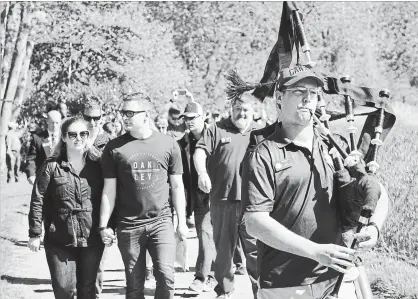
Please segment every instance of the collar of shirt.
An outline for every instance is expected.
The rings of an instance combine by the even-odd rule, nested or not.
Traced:
[[[278,122],[274,133],[274,139],[277,144],[278,144],[279,148],[282,148],[292,143],[299,147],[302,147],[297,144],[296,144],[291,140],[285,136],[283,131],[282,128],[282,123],[280,122]],[[314,126],[314,136],[315,144],[317,141],[319,137],[320,139],[320,135],[317,129]]]

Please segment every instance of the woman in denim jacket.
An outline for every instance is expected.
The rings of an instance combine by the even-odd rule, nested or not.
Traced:
[[[40,239],[42,231],[42,221],[44,225],[44,246],[51,277],[55,299],[74,298],[76,289],[78,299],[91,299],[96,298],[95,287],[97,272],[103,253],[104,245],[97,230],[100,213],[101,194],[103,186],[103,179],[101,174],[100,153],[93,147],[89,147],[87,143],[90,133],[90,124],[81,118],[73,117],[64,121],[61,127],[62,138],[55,150],[54,154],[45,161],[37,174],[32,193],[29,216],[29,238],[28,246],[33,251],[38,251],[40,247]]]

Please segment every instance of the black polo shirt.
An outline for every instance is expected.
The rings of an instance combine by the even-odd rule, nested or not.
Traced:
[[[243,171],[243,203],[247,212],[269,212],[271,217],[285,226],[293,232],[316,243],[325,244],[331,243],[336,244],[341,244],[341,232],[334,186],[334,167],[326,145],[320,136],[315,131],[313,151],[295,144],[285,137],[280,125],[275,132],[258,145],[246,158]],[[337,272],[321,265],[313,260],[272,248],[258,240],[258,272],[261,288],[278,288],[299,286],[327,280],[338,276]]]
[[[241,133],[232,122],[230,118],[222,120],[211,126],[206,130],[203,135],[197,143],[196,148],[201,148],[205,150],[208,157],[207,162],[207,169],[212,185],[212,189],[210,196],[211,201],[230,200],[241,200],[241,182],[240,167],[248,146],[250,134],[252,130],[261,128],[259,124],[252,122],[248,129]]]

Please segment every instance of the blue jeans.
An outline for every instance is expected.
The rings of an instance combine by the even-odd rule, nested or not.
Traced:
[[[95,285],[97,273],[104,249],[104,244],[100,243],[89,247],[67,247],[54,244],[46,243],[45,248],[46,257],[50,272],[53,290],[55,298],[60,299],[75,298],[75,290],[79,299],[96,299]]]
[[[234,270],[232,266],[234,253],[236,249],[238,238],[240,238],[246,260],[247,272],[251,281],[254,298],[257,298],[258,287],[257,282],[257,252],[256,239],[251,236],[247,233],[243,215],[242,214],[240,201],[230,201],[226,200],[218,201],[212,200],[210,208],[210,212],[212,221],[214,241],[217,253],[214,265],[214,274],[218,284],[215,288],[215,292],[219,295],[232,293],[234,290]]]
[[[213,239],[213,231],[210,214],[209,201],[209,195],[199,191],[194,199],[194,211],[195,225],[198,239],[199,243],[198,254],[196,262],[195,271],[195,276],[203,280],[209,275],[216,256],[216,251]]]
[[[118,227],[117,231],[118,241],[118,246],[125,266],[126,284],[127,282],[126,293],[126,299],[144,299],[144,284],[146,276],[146,250],[148,249],[150,255],[153,261],[154,274],[156,281],[155,299],[170,299],[174,298],[174,265],[176,250],[176,246],[172,221],[170,218],[162,218],[154,222],[136,227]]]

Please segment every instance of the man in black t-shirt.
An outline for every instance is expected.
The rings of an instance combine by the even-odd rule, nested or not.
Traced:
[[[233,100],[231,112],[231,117],[221,120],[207,129],[197,143],[194,158],[195,167],[198,174],[198,185],[203,192],[209,193],[211,217],[215,247],[217,252],[214,265],[214,274],[218,284],[215,288],[218,298],[222,299],[230,297],[234,291],[235,270],[232,264],[233,257],[239,237],[242,244],[246,258],[247,271],[251,281],[254,297],[256,297],[257,291],[256,262],[257,253],[256,240],[247,233],[241,207],[241,182],[240,167],[247,148],[249,144],[250,132],[261,127],[253,121],[254,107],[256,100],[251,94],[245,94],[241,97]]]
[[[155,298],[174,298],[174,264],[176,249],[173,226],[171,219],[172,215],[168,199],[170,186],[172,200],[179,222],[177,229],[177,233],[181,239],[186,239],[188,231],[185,218],[185,199],[182,178],[183,169],[180,150],[176,140],[171,137],[152,130],[150,125],[151,117],[150,112],[152,108],[149,98],[141,93],[137,93],[124,99],[121,112],[125,126],[128,132],[110,141],[105,148],[102,158],[103,175],[105,179],[102,199],[100,223],[99,229],[104,243],[109,245],[114,238],[111,230],[106,228],[111,213],[115,207],[117,214],[116,220],[117,224],[118,246],[124,262],[127,286],[126,293],[126,298],[144,298],[145,264],[147,248],[153,260],[156,285]]]
[[[318,102],[318,94],[323,84],[320,78],[311,70],[303,66],[292,69],[283,69],[278,80],[276,94],[281,122],[269,129],[273,132],[244,157],[243,170],[242,196],[248,232],[257,239],[258,251],[257,269],[259,278],[259,299],[285,299],[290,298],[311,299],[322,298],[332,290],[339,272],[346,273],[354,264],[356,250],[342,246],[342,237],[341,222],[337,206],[336,171],[326,145],[313,125],[312,117]],[[375,245],[388,212],[388,197],[382,186],[377,183],[371,187],[382,190],[374,215],[369,220],[375,224],[364,228],[356,235],[360,248],[369,248]],[[350,299],[356,298],[354,283],[345,281],[342,285],[339,298]]]

